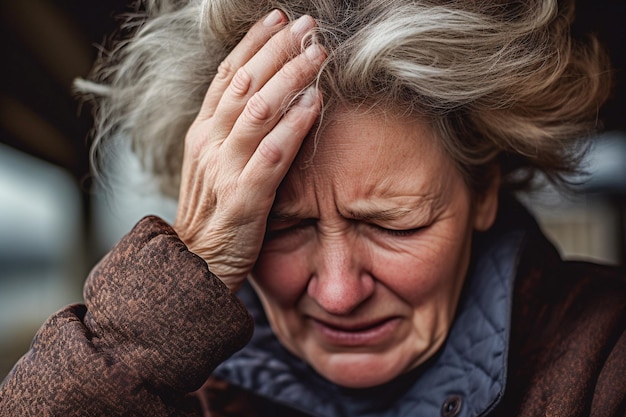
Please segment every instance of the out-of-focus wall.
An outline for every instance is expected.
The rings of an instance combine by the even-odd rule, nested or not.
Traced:
[[[587,260],[616,265],[623,265],[626,259],[626,132],[614,131],[603,134],[596,138],[583,165],[588,172],[587,176],[572,179],[580,184],[575,187],[576,192],[569,194],[560,193],[548,186],[540,188],[537,192],[519,196],[539,220],[544,231],[556,243],[564,257],[570,259]]]
[[[85,272],[85,249],[80,192],[70,175],[62,169],[0,144],[0,350],[0,380],[27,346],[35,331],[49,315],[64,305],[82,300],[80,288]]]

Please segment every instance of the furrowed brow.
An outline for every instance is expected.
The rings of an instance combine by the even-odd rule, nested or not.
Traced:
[[[268,220],[273,221],[288,221],[297,219],[301,219],[298,215],[291,213],[290,213],[271,211],[268,216]]]

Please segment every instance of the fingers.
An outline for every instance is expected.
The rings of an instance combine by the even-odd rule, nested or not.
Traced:
[[[316,89],[310,87],[295,101],[293,95],[310,85],[326,58],[325,49],[317,44],[310,45],[304,52],[300,52],[300,45],[304,36],[315,26],[315,21],[309,16],[303,16],[287,28],[278,33],[252,57],[236,74],[217,107],[214,119],[219,120],[223,126],[232,126],[227,138],[221,145],[223,151],[233,166],[242,168],[240,180],[250,186],[259,197],[273,201],[273,195],[294,160],[302,142],[319,114],[322,100]],[[294,49],[300,53],[294,56]]]
[[[277,188],[289,169],[297,153],[304,138],[310,130],[318,116],[321,108],[322,102],[321,96],[315,87],[311,86],[305,90],[303,94],[260,143],[242,172],[241,177],[243,181],[250,183],[257,192],[264,195],[272,200]]]
[[[284,14],[278,10],[273,10],[261,21],[256,23],[244,37],[241,41],[230,53],[220,65],[206,95],[198,117],[200,119],[205,119],[212,116],[222,96],[229,85],[236,71],[249,61],[252,56],[277,32],[284,27],[288,20]]]
[[[301,53],[301,42],[304,37],[315,25],[314,19],[305,15],[300,18],[284,29],[277,33],[255,54],[241,67],[237,69],[217,106],[214,114],[216,125],[229,131],[233,126],[251,98],[259,91],[280,71],[286,66],[288,71],[294,69],[293,73],[286,75],[294,77],[302,77],[300,67],[307,62],[301,62],[297,66],[290,65],[290,60]],[[312,75],[305,75],[310,79]],[[299,86],[304,87],[306,83]]]
[[[320,45],[313,44],[302,53],[286,64],[266,83],[262,89],[254,94],[248,101],[240,116],[236,121],[231,133],[231,139],[227,139],[223,146],[229,149],[231,155],[235,155],[244,161],[250,158],[264,136],[274,129],[275,125],[282,118],[289,103],[292,99],[294,93],[300,91],[310,83],[317,73],[326,56],[324,49]],[[288,113],[294,109],[288,109]]]
[[[187,176],[192,177],[202,154],[217,155],[234,177],[245,172],[252,172],[251,178],[277,175],[275,180],[264,184],[269,189],[275,189],[293,161],[304,138],[318,116],[321,105],[321,97],[315,90],[309,90],[296,100],[294,95],[306,88],[312,82],[326,58],[326,52],[319,44],[313,44],[301,51],[302,40],[315,26],[315,20],[306,14],[284,28],[285,16],[276,10],[254,26],[221,65],[219,73],[207,92],[201,112],[188,133],[185,148],[187,154],[191,154],[183,169],[191,170]]]

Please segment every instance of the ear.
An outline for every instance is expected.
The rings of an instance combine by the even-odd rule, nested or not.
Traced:
[[[489,186],[479,194],[475,195],[474,206],[474,229],[477,231],[486,231],[493,225],[498,211],[498,201],[501,177],[499,165],[494,163],[491,171]]]

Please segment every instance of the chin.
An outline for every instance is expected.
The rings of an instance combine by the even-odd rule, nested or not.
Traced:
[[[409,370],[407,364],[397,360],[392,361],[384,355],[373,353],[333,353],[318,356],[317,360],[309,361],[310,365],[322,376],[337,385],[349,388],[368,388],[384,384],[392,380],[398,376]]]

